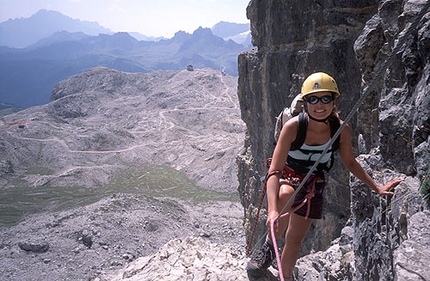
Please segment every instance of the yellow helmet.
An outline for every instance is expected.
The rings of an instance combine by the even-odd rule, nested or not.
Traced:
[[[329,91],[334,93],[336,99],[340,95],[336,81],[329,75],[325,73],[321,72],[316,72],[318,73],[314,73],[307,77],[305,81],[304,81],[301,89],[301,93],[302,97],[304,97],[308,95],[313,93]]]

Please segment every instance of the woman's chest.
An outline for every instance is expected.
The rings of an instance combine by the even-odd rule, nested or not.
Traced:
[[[330,130],[319,131],[309,130],[308,129],[305,140],[305,144],[312,146],[322,145],[326,143],[330,140],[331,135]]]

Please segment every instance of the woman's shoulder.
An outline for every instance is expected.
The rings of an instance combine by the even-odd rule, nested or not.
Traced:
[[[287,121],[284,125],[284,127],[286,126],[291,128],[292,127],[297,128],[299,120],[299,116],[295,116],[293,117]]]
[[[339,123],[339,127],[342,126],[343,126],[342,133],[346,132],[350,132],[350,126],[347,122],[346,124],[345,121],[339,118],[338,117]]]
[[[289,139],[287,140],[291,143],[294,140],[298,130],[298,125],[299,121],[298,120],[298,116],[295,116],[290,119],[284,124],[280,134],[280,139],[282,136],[282,139]]]
[[[339,118],[338,121],[339,119],[339,124],[342,126],[345,122],[345,121]],[[348,123],[347,122],[344,126],[345,128],[348,127],[349,128],[350,127]]]

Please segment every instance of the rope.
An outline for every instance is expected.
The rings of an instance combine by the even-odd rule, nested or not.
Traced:
[[[419,22],[430,7],[430,0],[428,0],[402,36],[398,40],[390,54],[375,74],[370,83],[343,122],[336,132],[329,141],[329,143],[301,182],[276,219],[272,221],[271,226],[272,242],[276,243],[276,237],[274,231],[274,226],[275,222],[285,215],[284,213],[290,206],[295,197],[302,188],[324,156],[331,147],[334,142],[339,136],[342,131],[363,102],[363,101],[369,94],[371,89],[374,87],[381,76],[392,62],[394,57],[399,51],[406,41],[406,39],[416,28]],[[281,264],[277,247],[275,247],[275,253],[277,257],[278,266],[278,270],[281,281],[284,281]],[[267,230],[266,233],[263,237],[267,234]]]
[[[254,223],[251,231],[251,235],[247,243],[246,255],[248,256],[250,252],[251,248],[251,245],[255,234],[256,226],[257,228],[257,223],[259,219],[259,214],[264,200],[266,188],[266,184],[265,186],[261,193],[259,203],[257,210],[257,214],[256,214]]]
[[[282,175],[283,177],[292,178],[297,177],[301,179],[304,177],[299,175],[294,171],[287,166],[286,165],[282,171],[276,170],[271,172],[267,174],[264,180],[264,187],[261,193],[254,222],[252,229],[250,238],[247,243],[246,255],[249,255],[256,228],[258,223],[260,211],[263,204],[267,189],[267,182],[270,177],[276,175]],[[306,215],[306,219],[309,215],[310,211],[310,201],[312,197],[314,197],[315,186],[315,182],[321,178],[316,176],[312,181],[312,191],[304,196],[310,198],[306,201],[301,202],[300,206],[295,209],[291,212],[294,212],[299,209],[307,202],[308,202],[307,210]],[[271,157],[266,162],[266,166],[269,168],[271,164]]]
[[[278,174],[282,174],[282,171],[274,171],[267,175],[264,181],[265,182],[264,187],[261,193],[258,206],[257,211],[250,238],[247,243],[246,255],[249,255],[251,247],[252,242],[255,234],[256,226],[257,228],[257,223],[259,219],[259,215],[264,199],[266,193],[267,181],[271,176]]]

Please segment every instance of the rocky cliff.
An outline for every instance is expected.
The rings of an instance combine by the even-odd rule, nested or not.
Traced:
[[[239,55],[239,96],[243,120],[247,125],[248,132],[245,142],[246,149],[238,158],[241,202],[245,209],[245,229],[250,239],[262,185],[260,179],[266,172],[265,159],[271,156],[273,149],[272,132],[276,115],[300,90],[301,83],[307,75],[315,71],[324,71],[334,76],[340,86],[341,96],[338,104],[342,119],[346,116],[368,86],[372,86],[372,90],[350,122],[354,134],[356,154],[367,171],[381,184],[398,175],[406,178],[405,182],[397,188],[393,198],[383,198],[375,195],[340,166],[335,167],[331,174],[326,195],[325,217],[314,225],[307,237],[302,250],[302,255],[318,251],[325,251],[303,257],[298,264],[299,280],[426,280],[430,278],[424,262],[430,257],[430,252],[425,247],[430,241],[427,234],[416,230],[429,228],[429,212],[419,188],[428,185],[429,163],[429,66],[430,13],[426,13],[382,76],[374,85],[368,85],[377,71],[390,54],[397,41],[424,6],[426,1],[281,1],[251,1],[247,10],[256,49]],[[263,232],[265,213],[263,208],[259,221],[254,246]],[[415,252],[412,259],[411,251]]]

